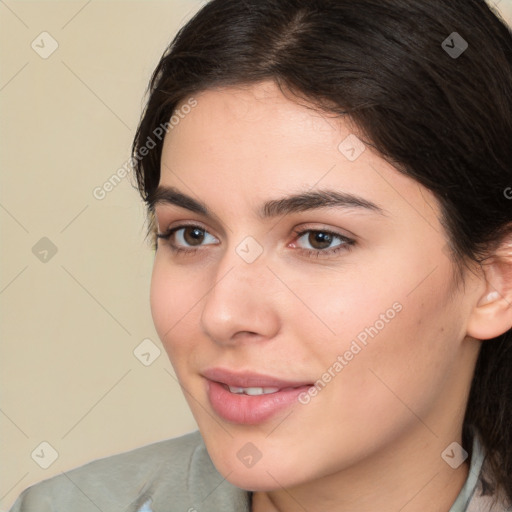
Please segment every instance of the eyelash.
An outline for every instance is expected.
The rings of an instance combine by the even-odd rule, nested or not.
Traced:
[[[337,253],[342,250],[349,250],[355,243],[355,241],[339,233],[324,229],[305,229],[301,230],[294,230],[293,232],[299,240],[303,235],[311,232],[327,234],[344,242],[329,249],[306,249],[302,248],[294,249],[299,251],[307,257],[329,257]],[[163,233],[157,233],[156,237],[158,239],[167,241],[170,249],[177,255],[193,255],[197,253],[199,248],[190,249],[177,246],[170,242],[170,239],[175,232],[185,228],[196,228],[206,233],[210,233],[200,225],[180,225],[170,229]]]
[[[327,249],[305,249],[301,248],[295,249],[300,251],[304,255],[308,257],[329,257],[334,255],[341,251],[348,250],[355,244],[354,240],[333,231],[326,229],[305,229],[301,230],[294,230],[293,232],[298,240],[304,235],[308,233],[321,233],[329,235],[334,238],[339,239],[342,243],[331,248]]]

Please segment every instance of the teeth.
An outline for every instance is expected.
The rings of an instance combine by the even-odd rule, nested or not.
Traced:
[[[245,388],[240,387],[236,387],[228,386],[229,387],[229,391],[232,393],[240,394],[243,393],[244,389]]]
[[[275,387],[250,387],[246,388],[240,387],[228,386],[231,393],[240,394],[244,394],[254,396],[265,394],[270,394],[279,391],[279,388]]]

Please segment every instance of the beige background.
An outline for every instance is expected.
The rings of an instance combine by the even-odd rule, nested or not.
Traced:
[[[0,197],[0,227],[2,235],[0,281],[1,334],[0,475],[0,510],[8,509],[19,493],[31,484],[93,459],[191,431],[196,427],[153,326],[149,306],[149,286],[153,254],[145,238],[144,208],[128,176],[100,201],[92,195],[128,160],[131,141],[138,121],[149,76],[177,29],[204,3],[198,0],[134,1],[42,1],[0,0],[0,168],[3,176]],[[498,7],[506,18],[512,21],[512,0],[499,0]],[[48,58],[42,58],[52,47],[52,37],[59,46]],[[145,343],[138,353],[136,348],[145,339]]]

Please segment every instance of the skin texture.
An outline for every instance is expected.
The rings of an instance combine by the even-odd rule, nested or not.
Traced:
[[[349,161],[337,146],[350,134],[358,133],[348,119],[336,119],[299,104],[269,81],[252,86],[211,90],[195,95],[198,104],[166,137],[162,155],[161,185],[170,186],[205,203],[215,216],[210,218],[170,204],[157,204],[155,211],[159,234],[184,222],[207,230],[203,241],[195,242],[181,230],[168,240],[160,240],[155,259],[151,290],[151,306],[155,326],[169,356],[214,463],[221,474],[238,487],[254,491],[253,511],[374,511],[377,503],[380,512],[448,511],[468,475],[467,461],[454,470],[440,456],[453,441],[461,443],[461,428],[470,383],[481,342],[470,336],[486,320],[476,307],[488,289],[480,272],[466,272],[464,288],[457,285],[446,247],[447,237],[439,221],[439,207],[432,193],[385,162],[370,146],[354,161]],[[261,424],[249,426],[226,422],[210,406],[202,371],[212,367],[258,372],[283,379],[316,382],[348,348],[353,340],[398,302],[402,308],[308,404],[297,403]],[[262,203],[288,194],[329,188],[355,194],[379,205],[385,215],[358,208],[324,208],[261,220],[255,213]],[[308,257],[305,251],[320,248],[311,237],[293,234],[296,228],[335,231],[356,241],[333,255]],[[253,263],[244,262],[235,249],[249,235],[263,247],[263,252]],[[247,469],[236,454],[248,441],[256,446],[263,458]],[[198,250],[195,254],[172,253],[171,244]],[[329,248],[341,244],[335,237]]]

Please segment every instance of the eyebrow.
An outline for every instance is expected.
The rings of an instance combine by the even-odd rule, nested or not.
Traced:
[[[262,205],[257,213],[259,218],[266,219],[293,213],[326,208],[336,208],[355,209],[372,212],[385,216],[385,211],[374,203],[354,194],[332,190],[314,190],[286,196],[282,198],[269,200]],[[216,217],[205,204],[181,192],[173,187],[160,186],[146,199],[150,211],[154,211],[155,207],[160,204],[171,204],[183,208],[210,218]]]

